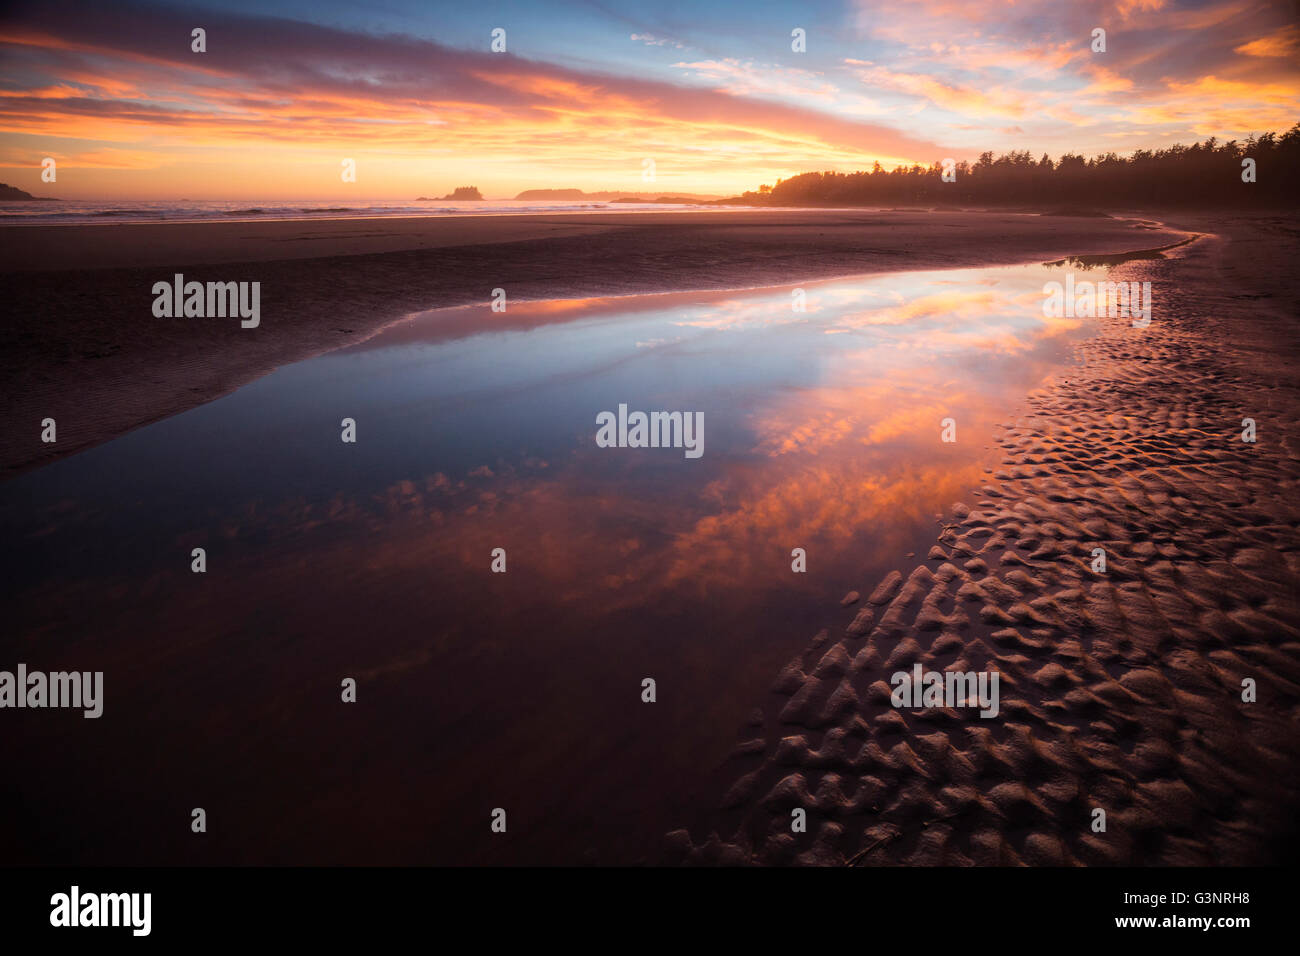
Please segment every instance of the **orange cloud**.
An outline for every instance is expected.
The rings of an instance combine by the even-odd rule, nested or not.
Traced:
[[[1234,51],[1248,56],[1261,57],[1295,57],[1300,49],[1300,26],[1293,24],[1279,30],[1268,36],[1235,47]]]
[[[536,186],[577,185],[587,188],[642,189],[642,159],[656,160],[656,190],[737,192],[792,169],[860,165],[876,158],[927,159],[940,149],[919,138],[839,115],[761,98],[782,95],[782,83],[744,86],[742,68],[717,61],[713,89],[580,71],[517,57],[453,50],[416,38],[360,35],[308,24],[226,15],[220,21],[224,55],[198,61],[173,36],[189,34],[184,16],[152,10],[148,18],[113,15],[91,8],[74,17],[56,0],[30,11],[31,23],[5,28],[0,44],[21,57],[25,71],[52,78],[40,83],[11,83],[9,94],[0,98],[0,130],[30,142],[30,155],[62,151],[68,168],[106,167],[102,150],[108,146],[158,156],[153,165],[165,171],[150,184],[159,193],[168,185],[196,196],[213,177],[195,168],[196,150],[202,149],[204,166],[228,168],[227,180],[265,184],[292,179],[287,167],[320,169],[320,182],[299,178],[316,195],[342,193],[336,170],[342,157],[356,158],[360,177],[399,197],[427,191],[430,178],[477,183],[489,194]],[[809,76],[796,71],[785,75],[808,89]]]

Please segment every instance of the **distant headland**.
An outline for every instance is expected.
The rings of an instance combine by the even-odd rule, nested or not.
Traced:
[[[0,201],[59,201],[55,199],[47,197],[36,197],[20,189],[6,184],[0,183]]]
[[[422,196],[418,197],[416,201],[483,201],[484,198],[478,189],[472,186],[458,187],[451,193],[445,196],[435,198]]]

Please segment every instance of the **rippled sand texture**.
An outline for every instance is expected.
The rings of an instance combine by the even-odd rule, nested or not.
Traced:
[[[1251,864],[1281,862],[1294,850],[1300,739],[1300,611],[1298,607],[1300,500],[1296,295],[1285,287],[1286,260],[1295,254],[1295,226],[1276,221],[1254,226],[1234,223],[1161,261],[1118,266],[1111,277],[1154,281],[1154,319],[1149,329],[1133,329],[1127,319],[1105,319],[1099,336],[1079,347],[1080,366],[1028,402],[1025,416],[1005,428],[989,483],[952,508],[928,560],[862,586],[865,603],[845,609],[842,633],[822,633],[783,670],[720,776],[721,809],[666,837],[669,862],[841,865]],[[904,710],[891,707],[889,676],[920,661],[926,669],[1001,671],[1001,714],[981,720],[974,710]],[[807,833],[791,834],[791,809],[807,808]],[[1106,549],[1109,570],[1097,575],[1090,567],[1093,547]],[[1249,676],[1258,683],[1257,703],[1242,702],[1241,681]],[[1258,443],[1241,441],[1243,417],[1258,422]],[[1093,807],[1107,811],[1107,832],[1092,832]]]

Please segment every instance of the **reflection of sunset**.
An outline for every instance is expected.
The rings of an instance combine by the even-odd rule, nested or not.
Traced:
[[[977,482],[987,438],[1018,395],[1038,384],[1060,352],[1056,339],[1081,323],[1045,320],[1039,307],[1044,268],[1004,269],[894,275],[806,284],[809,301],[821,304],[818,312],[792,316],[787,289],[520,303],[507,316],[518,331],[501,330],[485,306],[442,310],[394,327],[352,350],[359,356],[397,356],[422,343],[453,350],[477,367],[493,356],[479,335],[527,336],[537,376],[549,381],[545,366],[577,317],[585,321],[582,340],[595,354],[593,368],[624,369],[627,361],[663,362],[637,340],[670,327],[686,334],[681,362],[711,365],[714,339],[725,342],[733,366],[757,361],[773,381],[734,404],[677,395],[675,404],[702,404],[715,437],[730,423],[735,438],[707,449],[708,477],[629,451],[598,449],[590,439],[591,414],[574,424],[566,447],[401,478],[363,495],[339,493],[322,502],[293,497],[228,516],[223,527],[231,538],[270,535],[291,552],[310,543],[318,563],[346,565],[354,535],[365,529],[368,544],[358,557],[368,575],[395,582],[422,578],[434,566],[457,588],[473,587],[488,553],[507,539],[538,600],[584,607],[592,615],[705,592],[821,588],[823,578],[789,574],[789,548],[806,547],[822,567],[894,558],[913,532]],[[764,357],[777,334],[796,369],[815,356],[813,379],[798,386],[781,385],[782,366]],[[499,389],[527,397],[527,384],[499,374],[496,380],[467,374],[488,399]],[[960,422],[960,442],[940,444],[939,422],[950,415]],[[415,379],[422,391],[439,387],[436,373]],[[823,329],[849,325],[852,337],[825,337]]]
[[[789,576],[789,548],[807,546],[825,568],[876,549],[882,562],[898,552],[910,533],[978,481],[982,447],[1015,398],[1038,383],[1060,352],[1054,341],[1081,322],[1043,319],[1040,290],[1046,270],[1028,267],[893,275],[805,284],[817,312],[792,313],[787,289],[521,303],[499,317],[482,306],[442,310],[391,328],[353,350],[357,355],[398,356],[420,343],[451,348],[474,364],[493,361],[477,335],[527,336],[537,375],[547,380],[545,365],[573,320],[581,318],[592,367],[622,369],[626,360],[662,361],[639,340],[669,327],[685,334],[682,362],[711,364],[712,340],[726,341],[730,364],[757,362],[774,381],[735,404],[703,403],[713,436],[729,422],[736,436],[728,446],[711,445],[705,458],[714,469],[702,483],[688,470],[659,468],[654,480],[637,478],[637,468],[655,463],[633,451],[599,450],[581,430],[595,428],[590,413],[575,424],[577,444],[513,460],[506,458],[397,479],[363,496],[339,492],[323,502],[294,498],[228,515],[223,525],[231,538],[270,533],[292,550],[309,541],[325,562],[346,563],[351,533],[362,526],[370,539],[360,557],[368,574],[391,580],[424,575],[429,567],[458,568],[454,580],[476,578],[486,555],[504,539],[528,544],[512,561],[525,565],[539,598],[608,610],[691,592],[746,589],[776,582],[787,588],[820,587],[820,578]],[[799,368],[813,358],[814,379],[796,387],[781,384],[781,365],[766,358],[772,334]],[[496,379],[467,374],[486,397],[527,387],[498,371]],[[940,421],[950,415],[959,420],[962,440],[952,446],[939,443]],[[417,378],[420,389],[438,388],[436,374]],[[853,336],[823,336],[824,329],[846,327]]]
[[[950,319],[955,317],[985,314],[995,301],[995,293],[984,291],[966,292],[943,292],[921,297],[899,306],[846,315],[840,320],[840,324],[850,327],[861,325],[898,325],[914,323],[918,320],[938,317]]]
[[[993,431],[1067,354],[1067,329],[1042,317],[1043,266],[848,277],[802,284],[810,310],[794,313],[790,287],[512,304],[507,314],[479,304],[418,314],[354,346],[281,368],[243,389],[17,480],[2,517],[26,558],[11,571],[14,628],[37,639],[68,636],[83,655],[110,654],[121,696],[173,714],[202,699],[204,718],[157,744],[168,755],[188,747],[192,732],[231,742],[221,774],[240,790],[275,766],[289,782],[326,767],[342,733],[352,749],[393,769],[393,788],[462,813],[482,778],[523,805],[541,781],[567,779],[586,766],[574,740],[607,769],[609,752],[626,753],[628,767],[606,777],[624,800],[647,767],[662,777],[664,741],[673,740],[673,766],[693,769],[715,758],[743,711],[797,646],[823,627],[844,627],[856,612],[835,602],[935,543],[936,517],[979,485]],[[637,409],[681,409],[705,415],[706,453],[690,462],[676,449],[598,448],[595,415],[625,402]],[[321,738],[303,727],[303,716],[329,705],[341,673],[358,677],[365,709]],[[665,696],[653,725],[617,715],[644,676],[655,675]],[[340,455],[333,408],[357,419],[361,441]],[[331,803],[312,803],[312,835],[349,797],[327,778]],[[272,662],[246,698],[227,698],[254,660]],[[204,547],[211,572],[192,575],[185,558]],[[404,833],[387,834],[385,817],[370,833],[403,847]],[[956,419],[958,442],[941,441],[941,420]],[[496,548],[509,555],[506,574],[488,569]],[[806,574],[791,570],[793,548],[807,554]],[[294,805],[292,785],[271,806]]]

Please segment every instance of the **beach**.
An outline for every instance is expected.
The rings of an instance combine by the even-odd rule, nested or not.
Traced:
[[[1151,279],[1162,293],[1152,326],[1138,330],[1126,319],[1107,318],[1100,335],[1079,345],[1075,367],[1029,397],[1026,410],[1003,428],[985,482],[935,518],[940,528],[927,555],[858,586],[862,596],[781,670],[715,780],[716,808],[665,837],[665,861],[697,864],[1237,866],[1289,863],[1298,848],[1293,796],[1300,781],[1300,745],[1294,723],[1300,696],[1300,547],[1297,297],[1283,263],[1297,251],[1293,218],[1227,219],[1183,223],[1208,235],[1160,263],[1120,265],[1110,279]],[[971,709],[897,707],[891,699],[893,673],[929,670],[1001,674],[1001,717],[986,721]],[[807,836],[790,833],[793,808],[807,810]],[[1255,442],[1242,441],[1246,418],[1258,428]],[[1095,547],[1108,556],[1099,572]]]
[[[1020,943],[1167,929],[1231,936],[1287,922],[1279,875],[1300,855],[1300,407],[1300,30],[1292,4],[1181,0],[1112,3],[743,3],[329,4],[45,0],[0,11],[4,90],[0,103],[0,557],[5,635],[0,646],[0,862],[15,884],[0,900],[8,936],[247,941],[249,927],[331,942],[423,931],[431,870],[545,871],[514,923],[572,900],[604,908],[590,871],[621,869],[605,891],[625,920],[644,921],[623,885],[637,870],[834,869],[839,896],[817,886],[804,908],[870,903],[864,938],[913,927]]]
[[[283,365],[361,340],[393,321],[418,310],[483,302],[485,322],[509,323],[509,315],[488,311],[494,288],[505,289],[508,301],[753,287],[855,274],[1044,261],[1072,255],[1154,248],[1183,237],[1148,220],[985,212],[803,210],[713,212],[314,220],[0,227],[0,289],[10,313],[0,338],[0,397],[11,414],[0,444],[0,467],[5,475],[18,474],[222,395]],[[261,322],[257,329],[243,329],[237,320],[154,317],[152,287],[181,273],[188,280],[261,282]],[[58,422],[57,443],[41,442],[40,423],[48,417]]]
[[[5,293],[16,306],[4,351],[11,418],[0,502],[15,668],[103,673],[102,719],[24,709],[0,756],[31,771],[1,802],[7,813],[43,812],[0,838],[0,855],[13,862],[215,865],[343,864],[1188,865],[1280,863],[1295,847],[1300,651],[1296,294],[1285,279],[1298,237],[1292,218],[1038,216],[1019,213],[786,211],[420,220],[5,228]],[[1152,321],[1045,319],[1042,280],[1073,270],[1076,278],[1152,283]],[[151,287],[185,279],[262,282],[261,321],[154,318]],[[892,706],[890,678],[914,668],[999,673],[999,712]],[[699,412],[705,451],[601,447],[596,417],[620,406]],[[187,829],[190,807],[203,807],[215,825],[197,842]],[[58,446],[39,445],[40,418],[58,418]],[[488,812],[509,811],[509,838],[488,831]],[[359,443],[339,442],[342,416],[357,420]],[[791,310],[793,284],[807,287],[808,313]],[[960,439],[943,444],[939,424],[951,413]],[[357,704],[339,701],[343,677],[356,679]],[[515,303],[499,314],[488,303],[497,286]],[[498,546],[509,554],[508,574],[488,563]],[[807,812],[807,833],[790,832],[794,809]],[[793,572],[793,547],[807,551],[807,573]],[[1241,442],[1244,417],[1257,423],[1257,442]]]

